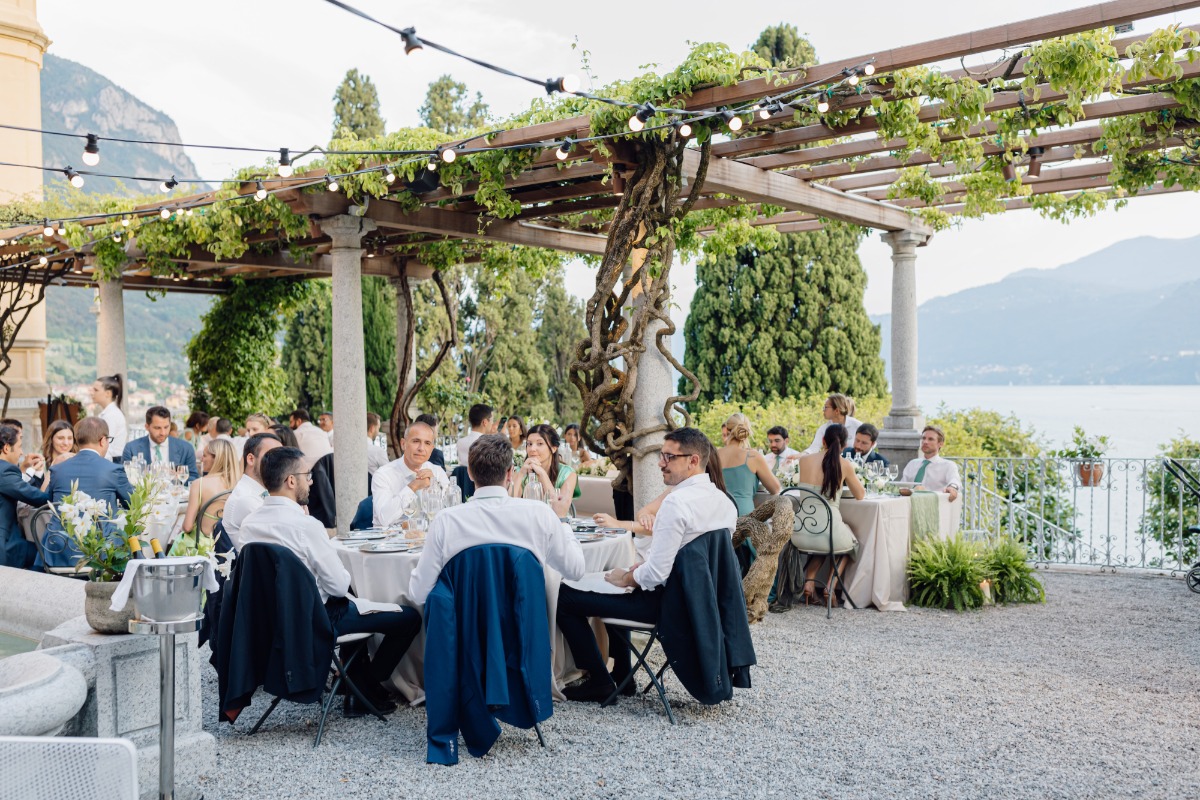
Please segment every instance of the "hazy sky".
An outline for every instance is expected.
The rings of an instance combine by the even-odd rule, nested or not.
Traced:
[[[334,90],[350,67],[368,73],[379,88],[382,110],[389,128],[414,125],[428,83],[447,72],[482,94],[499,117],[520,110],[542,90],[429,49],[406,58],[399,37],[320,0],[208,0],[202,3],[171,3],[155,0],[85,3],[74,0],[39,0],[39,18],[51,41],[51,53],[85,64],[176,120],[183,142],[302,148],[329,140]],[[594,86],[637,75],[645,64],[673,68],[689,50],[688,42],[723,41],[736,48],[748,47],[766,25],[789,21],[809,36],[825,62],[1086,5],[1084,0],[1012,0],[1003,4],[963,4],[918,0],[902,4],[870,0],[834,6],[741,0],[737,2],[610,2],[595,6],[515,0],[404,4],[382,0],[350,0],[368,13],[458,50],[539,78],[576,73],[589,83],[580,63],[582,50],[589,51]],[[1177,238],[1195,235],[1200,198],[1184,194],[1134,200],[1126,209],[1063,226],[1026,211],[966,223],[959,229],[938,234],[918,255],[918,300],[993,282],[1018,269],[1055,267],[1137,234]],[[859,251],[869,277],[866,306],[874,314],[890,308],[890,251],[875,234]],[[189,148],[203,178],[219,181],[247,162],[236,154]],[[676,302],[686,310],[694,290],[694,267],[680,264],[675,270]],[[1200,10],[1138,23],[1137,32],[1172,23],[1200,26]],[[569,289],[581,296],[589,295],[590,275],[581,267],[568,272]]]

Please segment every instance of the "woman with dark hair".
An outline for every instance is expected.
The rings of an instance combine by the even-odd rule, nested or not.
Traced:
[[[827,591],[832,594],[836,589],[832,570],[836,565],[839,574],[847,557],[857,558],[858,542],[841,517],[839,503],[843,484],[848,485],[854,498],[862,501],[865,491],[855,472],[852,462],[841,455],[846,445],[847,430],[842,424],[832,423],[825,428],[820,452],[801,456],[798,461],[797,477],[799,485],[814,491],[827,500],[832,515],[833,535],[833,553],[844,553],[836,564],[831,566],[831,575]],[[830,553],[830,538],[822,512],[812,509],[820,518],[810,517],[802,513],[797,514],[791,539],[794,546],[806,552]],[[824,559],[811,557],[806,568],[803,590],[806,603],[820,604],[816,593],[814,580]]]
[[[273,425],[270,430],[281,442],[284,447],[299,448],[298,440],[293,431],[288,425]]]
[[[192,444],[198,454],[202,456],[207,439],[206,431],[209,421],[209,415],[202,411],[193,411],[186,420],[184,436],[185,440]]]
[[[78,450],[75,443],[73,429],[69,421],[60,419],[53,422],[47,428],[42,447],[42,453],[47,467],[53,467],[72,457]]]
[[[99,415],[108,425],[109,437],[106,457],[117,462],[121,459],[128,436],[127,422],[120,406],[123,393],[123,382],[120,374],[98,377],[91,387],[91,398],[93,403],[102,407]]]
[[[522,418],[514,415],[507,418],[503,428],[513,449],[516,450],[524,445],[528,430]]]
[[[583,468],[593,463],[597,460],[584,444],[579,423],[570,423],[565,428],[562,435],[562,439],[568,446],[574,458],[578,459],[578,465]]]
[[[525,435],[527,457],[510,490],[513,497],[521,497],[527,484],[531,479],[540,482],[544,497],[550,500],[550,505],[559,517],[567,516],[573,500],[581,495],[577,475],[571,467],[563,462],[560,452],[560,440],[553,426],[538,424],[529,429]]]

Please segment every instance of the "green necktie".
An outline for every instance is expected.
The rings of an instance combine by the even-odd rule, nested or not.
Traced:
[[[774,467],[775,471],[779,470],[783,458],[782,454],[776,454],[776,459]]]
[[[920,484],[923,480],[927,466],[931,463],[929,459],[924,459],[914,478],[914,483]]]
[[[155,461],[160,462],[163,460],[161,450],[161,444],[155,444]]]

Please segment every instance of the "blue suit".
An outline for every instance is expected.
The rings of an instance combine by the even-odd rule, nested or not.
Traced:
[[[195,449],[187,442],[179,438],[169,436],[165,443],[167,460],[176,465],[188,466],[189,480],[193,481],[199,479],[200,475],[197,467]],[[124,448],[121,459],[122,463],[128,463],[137,455],[142,455],[148,464],[152,461],[151,453],[152,443],[148,435],[129,441]]]
[[[96,499],[107,502],[114,513],[118,506],[128,507],[132,489],[123,466],[114,463],[90,450],[81,450],[78,454],[52,468],[49,489],[50,500],[55,506],[72,491],[72,485],[77,483],[77,489]],[[47,530],[43,544],[46,554],[46,564],[35,563],[35,568],[45,567],[74,567],[80,554],[72,541],[67,541],[60,521],[56,516]],[[108,536],[115,539],[120,535],[111,529]]]
[[[32,506],[44,505],[48,500],[48,495],[25,482],[19,467],[8,462],[0,461],[0,566],[19,568],[28,568],[34,563],[37,553],[33,543],[25,540],[16,514],[17,502],[22,501]]]
[[[889,465],[888,460],[875,450],[873,450],[865,457],[865,463],[870,463],[881,462],[885,467]],[[848,447],[842,453],[843,457],[853,459],[862,457],[853,447]]]

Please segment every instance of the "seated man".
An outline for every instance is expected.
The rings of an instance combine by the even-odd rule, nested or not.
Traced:
[[[433,430],[435,444],[438,436],[438,420],[436,416],[432,414],[424,413],[417,417],[415,421],[426,424]],[[431,452],[428,459],[430,463],[445,470],[445,459],[444,454],[441,449],[435,446]]]
[[[843,451],[842,455],[848,458],[861,460],[866,463],[881,462],[885,468],[889,462],[874,449],[879,435],[878,429],[870,423],[863,423],[855,433],[853,443]]]
[[[188,467],[189,481],[195,481],[200,477],[196,462],[196,453],[194,448],[185,441],[170,436],[171,422],[171,412],[163,406],[153,406],[147,410],[145,415],[147,436],[129,441],[123,450],[122,463],[128,463],[140,454],[148,465],[164,462]]]
[[[263,455],[271,449],[282,446],[281,440],[272,433],[258,433],[248,438],[245,444],[242,457],[243,473],[227,498],[223,510],[222,523],[227,536],[235,548],[240,548],[241,544],[240,532],[241,524],[249,514],[261,507],[268,493],[260,478],[259,467]]]
[[[373,659],[367,661],[364,654],[355,661],[350,676],[370,702],[383,714],[394,712],[396,705],[382,685],[389,678],[421,627],[420,614],[409,607],[398,611],[360,614],[348,594],[351,579],[320,522],[304,513],[301,506],[307,502],[312,473],[303,467],[304,455],[298,448],[276,447],[263,455],[259,463],[259,474],[270,496],[243,520],[239,531],[242,546],[257,542],[281,545],[292,551],[312,572],[336,636],[362,632],[384,634]],[[345,716],[356,717],[368,712],[351,692],[344,700]]]
[[[768,465],[772,472],[777,472],[787,462],[800,456],[800,452],[790,447],[789,431],[784,426],[774,426],[767,431],[769,453],[765,454]]]
[[[448,484],[447,475],[442,468],[430,463],[429,459],[434,447],[435,432],[428,424],[417,421],[408,427],[401,442],[402,457],[378,469],[372,479],[373,511],[373,524],[377,527],[385,527],[400,521],[405,508],[413,505],[418,491],[434,486],[444,489]]]
[[[51,502],[56,506],[75,489],[107,504],[112,514],[116,514],[118,507],[128,507],[132,489],[123,466],[112,461],[106,455],[112,439],[109,435],[107,423],[99,416],[82,418],[74,427],[74,438],[79,450],[75,456],[52,468],[47,491]],[[80,554],[72,543],[65,548],[53,547],[60,552],[47,552],[46,567],[74,567]],[[57,542],[62,540],[63,529],[57,516],[51,523],[45,538]],[[120,535],[112,525],[105,525],[106,534],[115,541],[119,541]],[[35,562],[35,568],[40,569],[42,565]]]
[[[0,424],[0,566],[26,569],[33,566],[37,553],[34,543],[26,540],[18,519],[17,506],[20,501],[34,507],[44,505],[50,497],[24,480],[20,467],[23,458],[22,445],[22,429]]]
[[[444,510],[436,516],[430,526],[418,564],[411,576],[408,595],[413,602],[423,604],[434,587],[443,568],[455,555],[471,547],[488,544],[511,544],[528,550],[544,565],[548,565],[570,580],[583,577],[585,566],[582,548],[569,529],[544,502],[509,497],[506,486],[513,476],[512,447],[502,435],[490,434],[476,439],[469,452],[468,472],[477,487],[471,502]]]
[[[585,682],[564,692],[569,700],[603,702],[629,673],[631,666],[628,642],[620,632],[609,632],[609,649],[614,661],[614,671],[610,677],[589,623],[588,617],[612,617],[654,624],[659,620],[663,592],[657,590],[667,582],[679,550],[708,531],[726,528],[732,535],[737,519],[737,510],[728,496],[713,485],[705,471],[711,446],[704,434],[695,428],[683,428],[666,433],[658,464],[666,484],[674,489],[663,499],[653,524],[652,542],[645,562],[631,570],[615,569],[605,577],[616,586],[634,588],[630,594],[608,594],[580,591],[565,585],[560,590],[557,609],[557,623],[571,649],[576,664],[590,674]]]
[[[956,464],[940,456],[940,451],[944,445],[944,433],[938,426],[928,425],[922,430],[921,451],[923,458],[914,459],[907,464],[903,472],[902,481],[918,484],[918,488],[948,493],[952,502],[957,499],[961,486],[959,470]]]

